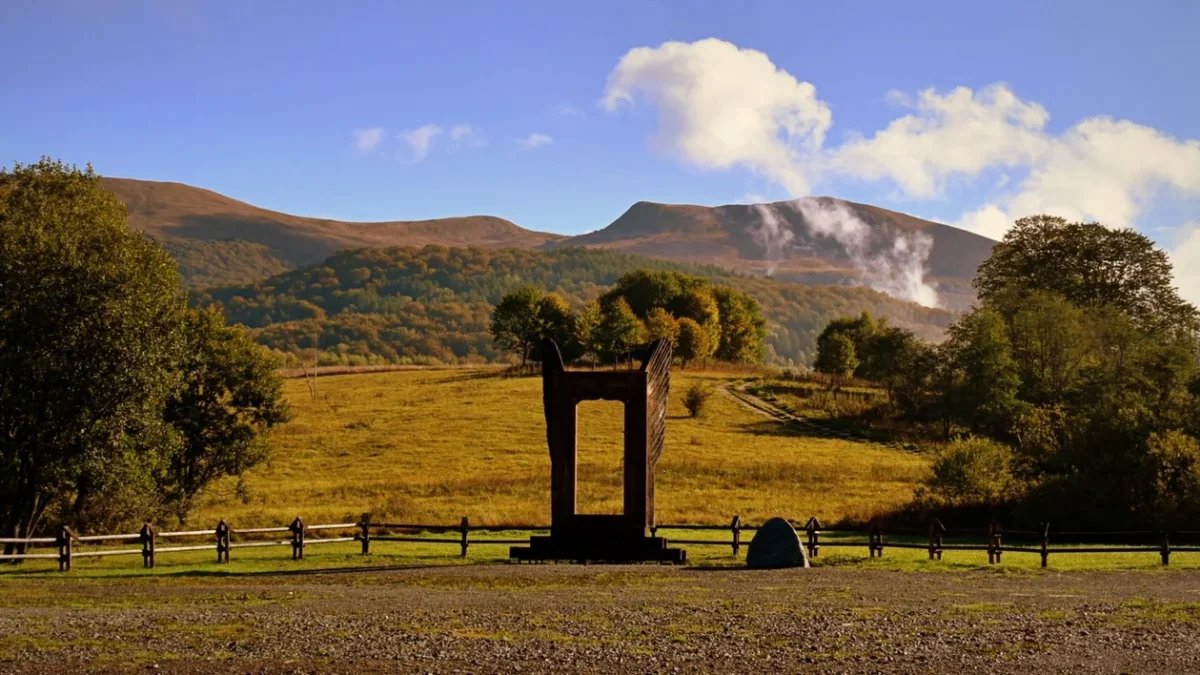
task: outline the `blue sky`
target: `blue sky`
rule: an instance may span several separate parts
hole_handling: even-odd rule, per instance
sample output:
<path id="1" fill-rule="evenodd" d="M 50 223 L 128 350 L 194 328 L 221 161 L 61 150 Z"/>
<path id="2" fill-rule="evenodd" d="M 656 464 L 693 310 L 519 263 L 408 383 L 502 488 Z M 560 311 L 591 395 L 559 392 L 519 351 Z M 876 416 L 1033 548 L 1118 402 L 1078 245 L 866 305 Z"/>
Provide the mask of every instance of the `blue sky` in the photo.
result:
<path id="1" fill-rule="evenodd" d="M 41 154 L 93 165 L 103 174 L 190 183 L 275 210 L 353 220 L 410 219 L 469 214 L 496 214 L 533 229 L 573 233 L 601 228 L 638 200 L 718 204 L 764 197 L 780 199 L 805 191 L 869 202 L 999 235 L 996 225 L 1028 208 L 1061 208 L 1067 214 L 1138 226 L 1169 246 L 1181 246 L 1200 221 L 1200 89 L 1194 86 L 1200 66 L 1200 2 L 829 3 L 825 2 L 214 2 L 38 2 L 6 7 L 0 30 L 0 163 L 35 161 Z M 783 160 L 769 150 L 713 154 L 706 144 L 738 132 L 737 117 L 713 121 L 687 103 L 664 101 L 672 87 L 731 79 L 712 99 L 742 98 L 743 71 L 723 69 L 722 51 L 688 47 L 670 59 L 656 49 L 670 40 L 688 44 L 714 37 L 739 54 L 762 53 L 774 68 L 812 87 L 829 118 L 818 149 L 797 149 L 812 140 L 798 134 Z M 960 142 L 978 123 L 996 127 L 995 149 L 970 158 L 975 142 Z M 423 158 L 400 136 L 430 125 L 440 128 Z M 623 62 L 628 101 L 604 107 L 610 80 Z M 1098 162 L 1092 195 L 1041 174 L 1090 175 Z M 1162 157 L 1131 173 L 1123 168 L 1153 142 Z M 876 134 L 906 115 L 913 121 L 902 134 L 870 144 Z M 939 114 L 955 87 L 969 88 L 967 105 Z M 355 130 L 382 129 L 369 152 L 356 147 Z M 650 48 L 646 67 L 621 61 L 632 48 Z M 1099 115 L 1128 126 L 1076 127 Z M 1008 145 L 1028 142 L 1026 159 L 1008 158 Z M 554 140 L 528 150 L 520 142 L 534 133 Z M 789 115 L 804 96 L 795 93 L 779 103 Z M 664 130 L 664 114 L 688 128 Z M 919 93 L 930 88 L 935 96 L 922 109 Z M 1005 107 L 1008 93 L 1024 107 Z M 1109 202 L 1112 190 L 1129 197 Z"/>

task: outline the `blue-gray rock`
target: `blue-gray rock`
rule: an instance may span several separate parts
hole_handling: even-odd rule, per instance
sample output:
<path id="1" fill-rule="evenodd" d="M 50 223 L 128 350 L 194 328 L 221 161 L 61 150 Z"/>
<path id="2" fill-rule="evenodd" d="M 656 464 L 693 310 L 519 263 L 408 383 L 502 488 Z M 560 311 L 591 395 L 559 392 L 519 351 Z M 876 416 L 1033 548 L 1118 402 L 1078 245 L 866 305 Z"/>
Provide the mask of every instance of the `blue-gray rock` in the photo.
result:
<path id="1" fill-rule="evenodd" d="M 809 567 L 809 561 L 796 532 L 790 523 L 782 518 L 775 517 L 769 520 L 758 529 L 750 544 L 747 556 L 747 566 L 753 568 Z"/>

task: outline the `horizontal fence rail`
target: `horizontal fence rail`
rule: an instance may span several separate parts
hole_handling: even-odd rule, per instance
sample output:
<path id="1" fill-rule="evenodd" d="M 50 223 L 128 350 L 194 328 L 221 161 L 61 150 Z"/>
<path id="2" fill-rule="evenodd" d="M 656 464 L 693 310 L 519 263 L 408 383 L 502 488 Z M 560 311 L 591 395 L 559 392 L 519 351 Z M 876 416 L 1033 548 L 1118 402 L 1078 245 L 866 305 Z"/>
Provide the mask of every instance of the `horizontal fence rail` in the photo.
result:
<path id="1" fill-rule="evenodd" d="M 233 549 L 290 546 L 292 560 L 302 559 L 309 545 L 360 542 L 362 555 L 370 554 L 372 542 L 412 543 L 459 546 L 459 556 L 465 558 L 471 545 L 528 545 L 529 539 L 472 538 L 470 533 L 523 532 L 545 532 L 551 528 L 537 525 L 472 525 L 465 515 L 458 524 L 432 524 L 373 522 L 369 513 L 357 522 L 308 525 L 299 517 L 286 526 L 236 529 L 224 520 L 210 530 L 161 531 L 147 522 L 139 532 L 79 536 L 66 526 L 54 537 L 0 538 L 3 551 L 0 561 L 57 560 L 60 571 L 70 571 L 73 559 L 118 556 L 141 556 L 144 568 L 154 568 L 159 554 L 204 551 L 215 551 L 218 563 L 228 563 Z M 810 558 L 818 557 L 822 548 L 867 548 L 869 558 L 883 557 L 885 549 L 926 550 L 930 560 L 941 560 L 945 551 L 986 551 L 989 564 L 1000 564 L 1004 553 L 1040 555 L 1041 567 L 1047 567 L 1050 555 L 1079 554 L 1137 553 L 1158 554 L 1163 565 L 1169 565 L 1171 553 L 1200 553 L 1200 530 L 1065 531 L 1052 533 L 1048 522 L 1036 530 L 1005 530 L 996 520 L 981 529 L 946 528 L 936 519 L 923 528 L 870 525 L 866 527 L 824 526 L 812 517 L 797 531 Z M 664 524 L 649 528 L 654 536 L 661 530 L 685 532 L 727 532 L 728 538 L 670 538 L 671 544 L 730 547 L 735 558 L 745 545 L 742 534 L 759 529 L 735 516 L 729 525 Z M 947 536 L 978 541 L 945 542 Z M 57 548 L 53 553 L 31 552 L 38 549 Z M 119 548 L 136 541 L 140 548 Z M 210 539 L 204 543 L 187 543 L 198 538 Z M 286 539 L 268 536 L 287 533 Z M 1113 540 L 1130 542 L 1113 546 Z M 95 548 L 106 545 L 118 548 Z"/>

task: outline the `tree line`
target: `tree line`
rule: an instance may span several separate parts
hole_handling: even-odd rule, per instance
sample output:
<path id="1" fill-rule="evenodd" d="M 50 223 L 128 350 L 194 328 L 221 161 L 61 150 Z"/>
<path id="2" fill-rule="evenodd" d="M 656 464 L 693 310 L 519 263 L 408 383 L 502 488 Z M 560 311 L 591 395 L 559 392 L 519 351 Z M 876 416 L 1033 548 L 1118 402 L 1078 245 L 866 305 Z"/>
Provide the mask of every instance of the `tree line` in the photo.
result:
<path id="1" fill-rule="evenodd" d="M 628 356 L 635 347 L 660 339 L 671 341 L 681 365 L 712 357 L 732 363 L 762 363 L 765 357 L 766 320 L 758 303 L 752 297 L 729 286 L 714 285 L 706 279 L 675 271 L 638 269 L 619 278 L 613 288 L 576 310 L 563 296 L 528 285 L 504 296 L 495 308 L 490 323 L 490 332 L 497 346 L 518 356 L 523 366 L 531 356 L 540 361 L 536 351 L 541 340 L 553 338 L 565 360 L 615 361 Z"/>
<path id="2" fill-rule="evenodd" d="M 529 284 L 559 296 L 578 312 L 592 301 L 599 301 L 625 275 L 636 271 L 675 272 L 749 295 L 759 303 L 765 323 L 764 361 L 776 365 L 807 366 L 815 352 L 817 332 L 833 317 L 867 309 L 930 340 L 941 334 L 954 317 L 953 313 L 902 302 L 866 288 L 839 286 L 810 286 L 738 275 L 716 267 L 659 260 L 600 249 L 569 248 L 552 250 L 456 248 L 431 246 L 370 249 L 339 252 L 318 265 L 290 271 L 253 284 L 194 291 L 192 305 L 219 307 L 231 322 L 247 325 L 255 339 L 285 359 L 318 358 L 324 364 L 365 365 L 388 363 L 461 364 L 503 361 L 512 353 L 495 342 L 490 330 L 492 312 L 505 296 Z M 645 311 L 633 304 L 634 313 L 645 322 Z M 675 309 L 663 307 L 678 319 L 688 318 Z M 684 322 L 681 331 L 694 331 L 694 327 Z"/>
<path id="3" fill-rule="evenodd" d="M 103 188 L 90 166 L 84 170 L 45 158 L 35 164 L 0 169 L 0 530 L 5 537 L 30 538 L 49 523 L 68 522 L 85 530 L 114 528 L 171 516 L 184 521 L 195 497 L 219 477 L 239 475 L 267 458 L 266 431 L 289 418 L 272 358 L 241 328 L 227 326 L 219 310 L 188 308 L 174 261 L 157 243 L 127 228 L 125 207 Z"/>
<path id="4" fill-rule="evenodd" d="M 993 509 L 1020 517 L 1054 512 L 1062 521 L 1127 524 L 1158 522 L 1164 526 L 1200 518 L 1200 319 L 1196 308 L 1182 300 L 1173 286 L 1170 259 L 1146 237 L 1130 230 L 1040 216 L 1019 220 L 980 268 L 974 283 L 980 301 L 949 328 L 946 341 L 935 345 L 866 315 L 832 321 L 819 336 L 815 368 L 838 377 L 856 376 L 881 382 L 889 391 L 898 415 L 913 425 L 923 425 L 929 437 L 953 439 L 935 462 L 933 478 L 922 496 L 926 506 Z"/>

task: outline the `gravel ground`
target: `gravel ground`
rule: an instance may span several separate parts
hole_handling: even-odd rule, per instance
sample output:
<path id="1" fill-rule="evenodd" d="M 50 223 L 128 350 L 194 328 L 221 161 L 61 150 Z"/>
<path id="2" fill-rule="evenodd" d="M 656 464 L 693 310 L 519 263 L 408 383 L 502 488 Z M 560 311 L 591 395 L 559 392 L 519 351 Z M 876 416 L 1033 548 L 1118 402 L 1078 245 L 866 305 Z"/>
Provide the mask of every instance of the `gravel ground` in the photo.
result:
<path id="1" fill-rule="evenodd" d="M 828 568 L 764 571 L 653 567 L 520 565 L 477 565 L 305 574 L 119 579 L 24 578 L 0 582 L 0 672 L 47 673 L 69 670 L 112 671 L 291 673 L 424 672 L 434 673 L 645 672 L 935 672 L 1038 673 L 1074 671 L 1088 673 L 1200 672 L 1200 574 L 1185 572 L 1004 573 L 991 571 L 930 573 Z"/>

